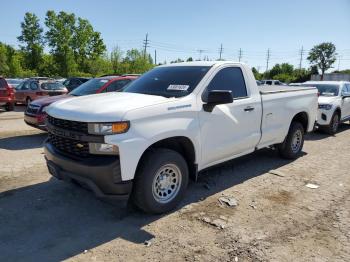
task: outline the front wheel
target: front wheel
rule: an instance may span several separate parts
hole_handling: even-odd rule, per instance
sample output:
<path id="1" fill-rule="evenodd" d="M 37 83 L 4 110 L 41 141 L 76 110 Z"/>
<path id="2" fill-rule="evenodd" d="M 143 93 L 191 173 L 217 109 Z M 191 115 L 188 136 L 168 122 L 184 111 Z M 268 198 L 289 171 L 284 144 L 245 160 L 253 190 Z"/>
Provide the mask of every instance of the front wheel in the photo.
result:
<path id="1" fill-rule="evenodd" d="M 183 197 L 187 187 L 189 174 L 187 164 L 184 158 L 180 154 L 175 151 L 167 149 L 153 149 L 146 153 L 136 174 L 132 196 L 133 200 L 137 207 L 148 213 L 153 213 L 158 214 L 168 212 L 176 207 Z"/>
<path id="2" fill-rule="evenodd" d="M 7 112 L 8 111 L 14 111 L 14 103 L 8 103 L 5 108 Z"/>
<path id="3" fill-rule="evenodd" d="M 303 147 L 304 141 L 304 132 L 305 132 L 302 124 L 298 122 L 292 122 L 287 135 L 284 142 L 282 144 L 278 145 L 278 149 L 280 154 L 283 158 L 290 159 L 296 159 L 299 155 Z"/>
<path id="4" fill-rule="evenodd" d="M 334 115 L 333 115 L 330 123 L 325 129 L 325 130 L 328 134 L 332 135 L 336 134 L 339 128 L 340 122 L 340 117 L 338 113 L 334 113 Z"/>

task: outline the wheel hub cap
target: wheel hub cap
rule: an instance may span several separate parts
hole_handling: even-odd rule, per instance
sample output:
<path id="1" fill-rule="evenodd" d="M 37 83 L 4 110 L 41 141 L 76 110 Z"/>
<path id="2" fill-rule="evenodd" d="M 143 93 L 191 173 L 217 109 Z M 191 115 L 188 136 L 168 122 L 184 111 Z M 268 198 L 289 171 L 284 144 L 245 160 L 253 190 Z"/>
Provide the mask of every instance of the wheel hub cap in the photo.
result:
<path id="1" fill-rule="evenodd" d="M 292 141 L 292 151 L 295 153 L 299 151 L 300 149 L 300 148 L 302 141 L 302 134 L 300 130 L 297 130 L 294 135 Z"/>
<path id="2" fill-rule="evenodd" d="M 167 203 L 174 199 L 179 191 L 181 183 L 182 177 L 181 171 L 176 165 L 172 164 L 167 164 L 160 168 L 157 172 L 154 178 L 152 189 L 153 196 L 157 202 L 162 203 Z"/>

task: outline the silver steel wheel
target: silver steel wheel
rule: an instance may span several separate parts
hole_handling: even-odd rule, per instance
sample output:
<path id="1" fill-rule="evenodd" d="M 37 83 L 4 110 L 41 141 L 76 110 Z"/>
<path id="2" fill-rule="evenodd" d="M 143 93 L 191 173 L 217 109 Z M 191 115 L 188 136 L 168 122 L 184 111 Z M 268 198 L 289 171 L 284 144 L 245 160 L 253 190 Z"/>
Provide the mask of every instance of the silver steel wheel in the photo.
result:
<path id="1" fill-rule="evenodd" d="M 338 130 L 339 124 L 339 115 L 336 114 L 333 118 L 332 126 L 333 132 L 336 132 Z"/>
<path id="2" fill-rule="evenodd" d="M 152 187 L 152 191 L 154 199 L 159 203 L 164 204 L 169 202 L 173 200 L 177 195 L 180 189 L 182 180 L 182 175 L 180 169 L 176 165 L 172 164 L 168 164 L 161 167 L 157 172 L 154 178 Z"/>
<path id="3" fill-rule="evenodd" d="M 302 135 L 303 137 L 301 130 L 297 130 L 294 134 L 293 136 L 291 145 L 293 153 L 295 153 L 299 152 L 302 142 Z"/>

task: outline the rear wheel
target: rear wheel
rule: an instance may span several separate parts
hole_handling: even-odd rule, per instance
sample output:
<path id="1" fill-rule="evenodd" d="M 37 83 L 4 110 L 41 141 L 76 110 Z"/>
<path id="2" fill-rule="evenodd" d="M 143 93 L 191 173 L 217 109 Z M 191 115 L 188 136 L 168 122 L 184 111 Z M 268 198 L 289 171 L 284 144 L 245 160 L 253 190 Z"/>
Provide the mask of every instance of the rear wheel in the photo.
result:
<path id="1" fill-rule="evenodd" d="M 7 112 L 8 111 L 13 111 L 14 109 L 14 103 L 8 103 L 5 108 Z"/>
<path id="2" fill-rule="evenodd" d="M 186 161 L 180 154 L 175 151 L 167 149 L 154 149 L 154 150 L 147 152 L 143 159 L 140 167 L 136 175 L 132 198 L 137 207 L 148 213 L 155 213 L 157 214 L 167 212 L 175 208 L 183 197 L 188 183 L 188 167 Z"/>
<path id="3" fill-rule="evenodd" d="M 278 149 L 280 154 L 283 158 L 290 159 L 294 159 L 298 157 L 303 147 L 304 141 L 304 131 L 305 133 L 303 126 L 300 122 L 292 122 L 287 135 L 284 142 L 282 144 L 278 145 Z"/>
<path id="4" fill-rule="evenodd" d="M 340 117 L 339 113 L 335 112 L 333 116 L 332 117 L 330 124 L 326 127 L 325 126 L 325 130 L 328 134 L 332 135 L 336 134 L 339 128 L 340 122 Z"/>

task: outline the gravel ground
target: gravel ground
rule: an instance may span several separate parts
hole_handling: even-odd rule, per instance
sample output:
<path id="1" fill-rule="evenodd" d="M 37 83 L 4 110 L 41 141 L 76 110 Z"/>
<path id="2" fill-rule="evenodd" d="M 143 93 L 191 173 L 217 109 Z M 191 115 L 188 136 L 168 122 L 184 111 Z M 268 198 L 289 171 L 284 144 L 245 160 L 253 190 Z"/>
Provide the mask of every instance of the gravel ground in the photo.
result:
<path id="1" fill-rule="evenodd" d="M 110 205 L 94 198 L 90 192 L 74 185 L 57 181 L 48 174 L 44 161 L 42 144 L 47 135 L 23 124 L 23 107 L 13 112 L 0 112 L 0 261 L 59 261 L 63 260 L 80 261 L 284 261 L 350 261 L 350 176 L 349 172 L 350 146 L 350 126 L 345 124 L 334 138 L 318 132 L 308 135 L 303 156 L 293 162 L 280 159 L 275 151 L 263 150 L 212 169 L 201 176 L 199 182 L 190 184 L 185 200 L 176 211 L 162 216 L 150 216 L 123 205 Z M 234 198 L 239 205 L 232 207 L 218 201 L 220 197 Z M 309 183 L 319 185 L 315 190 L 305 186 Z"/>

